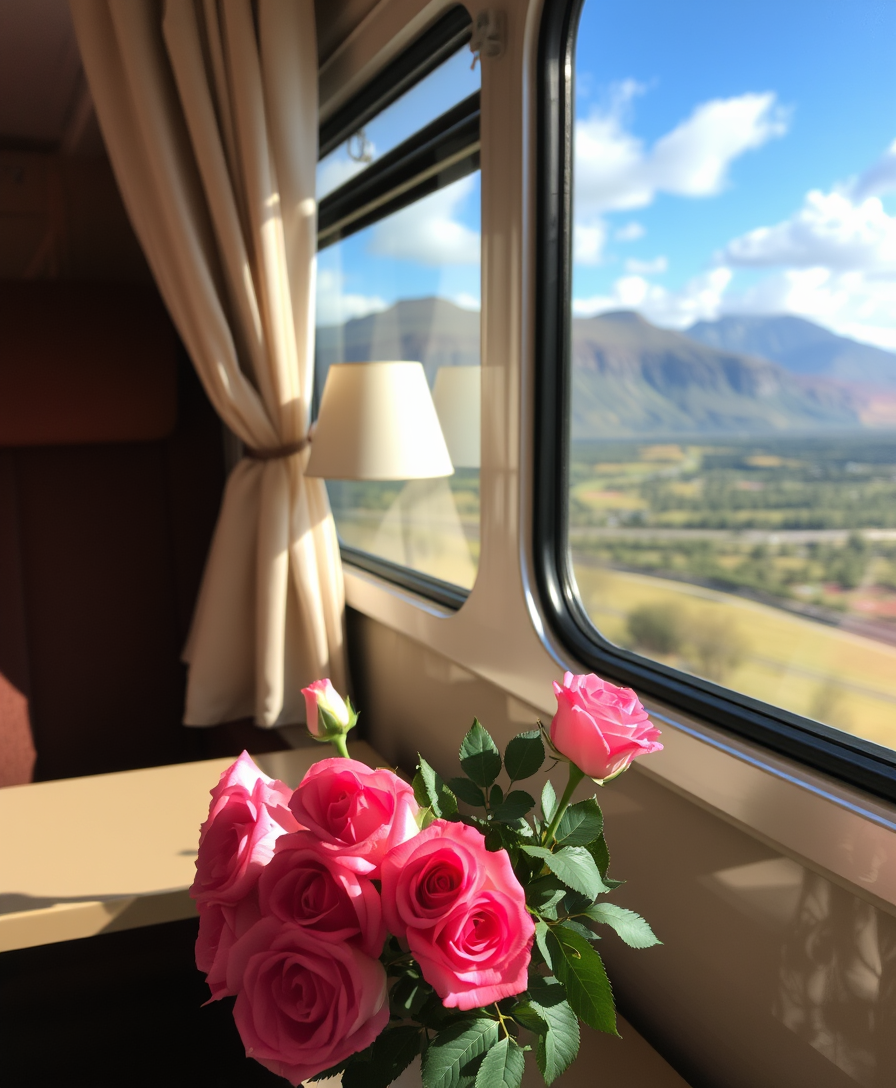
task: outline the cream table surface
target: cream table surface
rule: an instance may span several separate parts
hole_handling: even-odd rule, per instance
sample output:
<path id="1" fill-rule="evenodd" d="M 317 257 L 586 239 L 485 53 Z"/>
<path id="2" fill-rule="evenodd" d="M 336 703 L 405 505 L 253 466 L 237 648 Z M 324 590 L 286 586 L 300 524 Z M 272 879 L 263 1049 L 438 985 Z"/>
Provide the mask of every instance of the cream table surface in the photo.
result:
<path id="1" fill-rule="evenodd" d="M 210 791 L 233 758 L 227 758 L 17 786 L 0 789 L 0 952 L 192 917 L 197 911 L 187 892 L 194 878 L 199 826 L 207 815 Z M 334 753 L 328 745 L 318 744 L 257 756 L 255 761 L 266 773 L 294 787 L 311 764 Z M 384 763 L 366 742 L 349 743 L 350 755 L 374 766 Z"/>

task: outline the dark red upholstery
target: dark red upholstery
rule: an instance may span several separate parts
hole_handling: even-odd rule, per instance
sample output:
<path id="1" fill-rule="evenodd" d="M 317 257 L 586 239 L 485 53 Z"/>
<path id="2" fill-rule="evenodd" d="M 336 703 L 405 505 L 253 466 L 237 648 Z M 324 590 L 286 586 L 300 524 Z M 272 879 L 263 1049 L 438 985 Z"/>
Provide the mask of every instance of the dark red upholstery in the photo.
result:
<path id="1" fill-rule="evenodd" d="M 59 282 L 6 282 L 0 290 L 0 446 L 13 447 L 149 441 L 167 438 L 174 429 L 177 407 L 176 378 L 176 336 L 156 292 L 126 285 L 96 285 Z"/>
<path id="2" fill-rule="evenodd" d="M 0 462 L 0 785 L 28 781 L 36 747 L 35 779 L 49 779 L 154 765 L 238 751 L 242 743 L 259 750 L 283 746 L 280 737 L 248 726 L 196 731 L 182 727 L 185 671 L 180 659 L 220 501 L 224 478 L 221 428 L 154 292 L 145 288 L 52 283 L 0 284 L 0 329 L 22 324 L 10 311 L 11 301 L 33 326 L 40 375 L 64 375 L 70 394 L 65 402 L 33 377 L 17 374 L 30 366 L 27 341 L 21 333 L 0 344 L 0 404 L 10 388 L 18 399 L 15 412 L 0 408 Z M 114 381 L 115 362 L 130 371 L 127 380 Z M 88 378 L 77 380 L 75 362 Z M 55 405 L 44 419 L 41 406 Z"/>

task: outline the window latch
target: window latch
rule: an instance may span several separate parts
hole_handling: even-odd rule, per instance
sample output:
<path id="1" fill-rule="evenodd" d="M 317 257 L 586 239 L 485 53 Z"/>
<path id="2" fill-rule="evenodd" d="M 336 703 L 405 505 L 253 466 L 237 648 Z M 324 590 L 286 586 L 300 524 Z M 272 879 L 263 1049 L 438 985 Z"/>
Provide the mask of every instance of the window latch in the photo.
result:
<path id="1" fill-rule="evenodd" d="M 475 68 L 477 59 L 481 61 L 482 57 L 495 58 L 503 54 L 505 41 L 503 12 L 490 8 L 480 12 L 476 15 L 469 47 L 473 55 L 471 69 Z"/>

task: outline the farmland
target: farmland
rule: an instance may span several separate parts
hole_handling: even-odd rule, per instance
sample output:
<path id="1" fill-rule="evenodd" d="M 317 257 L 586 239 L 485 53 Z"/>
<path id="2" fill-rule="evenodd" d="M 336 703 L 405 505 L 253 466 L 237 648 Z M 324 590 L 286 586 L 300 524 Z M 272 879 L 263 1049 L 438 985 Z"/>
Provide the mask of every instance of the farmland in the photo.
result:
<path id="1" fill-rule="evenodd" d="M 611 641 L 734 689 L 896 748 L 896 437 L 864 434 L 853 437 L 745 439 L 712 443 L 575 443 L 571 460 L 569 534 L 574 568 L 585 608 L 597 628 Z"/>

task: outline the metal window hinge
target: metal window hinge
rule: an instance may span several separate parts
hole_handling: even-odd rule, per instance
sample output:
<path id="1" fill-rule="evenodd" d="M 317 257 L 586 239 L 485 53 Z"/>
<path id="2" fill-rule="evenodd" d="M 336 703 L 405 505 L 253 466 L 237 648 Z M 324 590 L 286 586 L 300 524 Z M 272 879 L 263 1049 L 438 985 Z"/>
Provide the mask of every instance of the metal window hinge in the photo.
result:
<path id="1" fill-rule="evenodd" d="M 491 8 L 479 12 L 475 17 L 470 45 L 470 49 L 473 54 L 471 69 L 475 67 L 477 59 L 481 61 L 482 57 L 493 58 L 501 56 L 504 51 L 505 40 L 503 12 Z"/>

